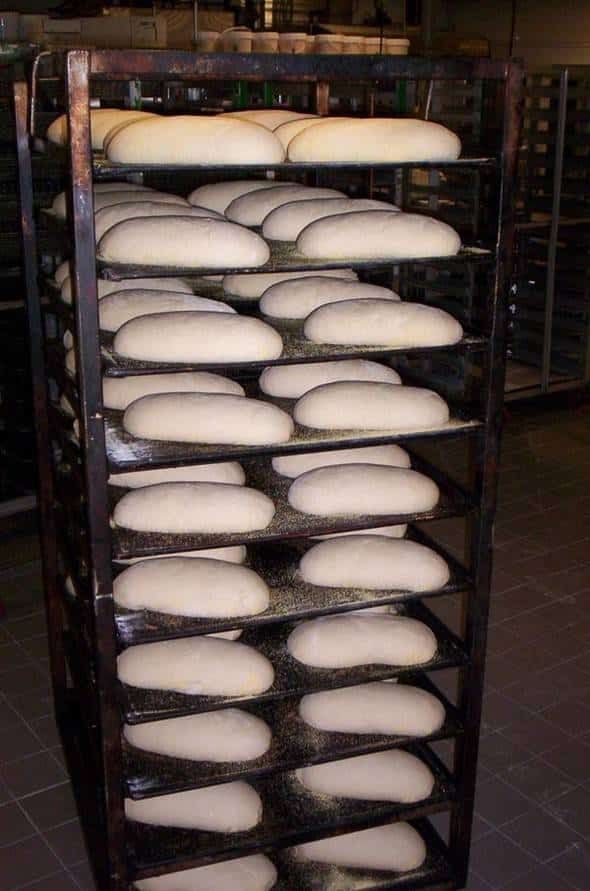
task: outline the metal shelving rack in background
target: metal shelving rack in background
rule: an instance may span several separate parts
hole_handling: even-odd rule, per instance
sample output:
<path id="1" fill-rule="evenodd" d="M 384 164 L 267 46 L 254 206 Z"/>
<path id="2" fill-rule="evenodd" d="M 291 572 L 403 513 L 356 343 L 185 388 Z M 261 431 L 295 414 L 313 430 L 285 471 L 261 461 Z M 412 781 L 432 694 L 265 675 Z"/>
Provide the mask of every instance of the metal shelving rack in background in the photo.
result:
<path id="1" fill-rule="evenodd" d="M 40 472 L 44 564 L 53 681 L 58 719 L 100 891 L 124 891 L 136 879 L 260 851 L 268 852 L 280 871 L 276 891 L 336 891 L 464 887 L 467 876 L 481 708 L 505 365 L 505 322 L 513 235 L 512 198 L 518 143 L 522 73 L 514 63 L 474 59 L 444 60 L 398 57 L 201 56 L 180 52 L 72 51 L 66 56 L 71 192 L 70 213 L 75 311 L 61 304 L 50 287 L 42 286 L 51 323 L 76 331 L 77 384 L 64 373 L 61 341 L 46 338 L 36 269 L 26 83 L 15 84 L 21 193 Z M 396 364 L 406 382 L 424 381 L 450 399 L 452 423 L 426 434 L 355 431 L 314 435 L 298 428 L 290 442 L 275 448 L 235 450 L 134 442 L 122 433 L 120 416 L 102 407 L 102 375 L 152 373 L 161 367 L 130 365 L 113 354 L 98 327 L 92 181 L 141 174 L 147 183 L 159 173 L 226 178 L 261 174 L 260 167 L 209 169 L 121 168 L 91 156 L 88 109 L 93 84 L 136 77 L 203 83 L 240 80 L 307 83 L 317 113 L 328 114 L 330 93 L 352 82 L 379 85 L 433 79 L 486 82 L 503 122 L 495 142 L 460 162 L 428 165 L 278 165 L 274 173 L 348 185 L 353 194 L 375 194 L 375 177 L 389 175 L 391 196 L 404 208 L 409 169 L 474 166 L 490 184 L 485 232 L 449 261 L 347 261 L 364 279 L 397 283 L 405 299 L 413 299 L 406 282 L 420 269 L 472 267 L 473 288 L 460 311 L 466 332 L 463 342 L 446 350 L 382 350 L 379 360 Z M 245 628 L 243 639 L 264 651 L 275 665 L 276 682 L 265 696 L 239 700 L 240 706 L 264 717 L 273 731 L 273 748 L 257 762 L 217 766 L 151 757 L 121 742 L 122 721 L 139 722 L 234 705 L 236 701 L 125 688 L 117 680 L 116 660 L 120 649 L 149 640 L 208 633 L 237 625 Z M 226 460 L 231 454 L 244 460 L 248 483 L 268 493 L 277 506 L 275 517 L 266 531 L 244 535 L 154 535 L 110 527 L 113 494 L 108 475 L 125 470 Z M 414 468 L 429 474 L 440 485 L 441 501 L 431 512 L 412 515 L 321 518 L 299 514 L 288 506 L 285 482 L 270 470 L 268 454 L 398 441 L 409 444 Z M 115 607 L 112 591 L 117 558 L 222 546 L 237 542 L 247 543 L 249 562 L 269 582 L 272 603 L 266 613 L 240 621 L 173 620 L 163 615 L 130 614 Z M 310 535 L 409 522 L 411 535 L 447 556 L 452 580 L 441 590 L 422 593 L 298 588 L 296 566 Z M 428 666 L 368 666 L 328 672 L 305 669 L 290 658 L 285 643 L 292 622 L 303 617 L 360 608 L 375 603 L 397 603 L 429 624 L 438 638 L 438 654 Z M 313 733 L 298 719 L 297 700 L 305 692 L 387 677 L 398 677 L 436 693 L 446 707 L 446 723 L 431 739 L 417 739 Z M 295 767 L 398 746 L 410 747 L 429 762 L 437 780 L 431 797 L 415 805 L 331 800 L 305 793 L 293 774 Z M 139 826 L 124 819 L 124 796 L 140 797 L 230 780 L 246 778 L 258 788 L 266 808 L 262 824 L 248 833 L 224 835 Z M 421 869 L 400 875 L 333 868 L 295 861 L 287 849 L 296 843 L 399 820 L 410 819 L 424 836 L 429 856 Z M 464 383 L 458 394 L 431 371 L 443 353 L 464 356 Z M 300 330 L 289 331 L 287 361 L 334 359 L 338 349 L 308 351 Z M 465 552 L 459 558 L 448 552 L 437 521 L 458 521 Z M 438 617 L 436 605 L 451 597 L 461 599 L 461 620 L 456 631 Z M 267 269 L 301 269 L 314 266 L 293 253 L 274 250 Z M 79 447 L 71 438 L 71 423 L 54 402 L 58 391 L 66 394 L 80 418 Z M 235 365 L 223 370 L 254 389 L 260 367 Z M 99 274 L 115 279 L 131 274 L 156 275 L 156 270 L 107 266 Z M 451 475 L 449 454 L 464 451 L 464 474 Z M 443 693 L 442 669 L 452 669 L 454 690 Z M 450 818 L 444 830 L 434 824 L 441 814 Z M 62 582 L 69 574 L 75 595 Z M 213 270 L 191 270 L 197 277 Z"/>

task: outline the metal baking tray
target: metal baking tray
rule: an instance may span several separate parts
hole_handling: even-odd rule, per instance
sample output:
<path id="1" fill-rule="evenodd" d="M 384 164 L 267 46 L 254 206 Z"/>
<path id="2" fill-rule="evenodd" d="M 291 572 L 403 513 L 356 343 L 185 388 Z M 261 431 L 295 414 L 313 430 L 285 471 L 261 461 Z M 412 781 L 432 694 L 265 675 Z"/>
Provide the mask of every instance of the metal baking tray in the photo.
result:
<path id="1" fill-rule="evenodd" d="M 263 445 L 241 445 L 188 443 L 142 439 L 127 433 L 123 427 L 123 411 L 104 410 L 106 450 L 110 471 L 115 472 L 232 460 L 243 460 L 264 455 L 276 455 L 360 447 L 436 437 L 448 437 L 474 434 L 484 426 L 479 420 L 454 414 L 447 424 L 425 430 L 368 430 L 364 429 L 342 430 L 322 430 L 295 424 L 294 431 L 288 442 Z M 263 401 L 273 404 L 292 414 L 294 400 L 281 400 L 263 396 Z"/>
<path id="2" fill-rule="evenodd" d="M 267 851 L 278 870 L 279 878 L 271 891 L 416 891 L 423 888 L 429 891 L 450 891 L 456 887 L 448 851 L 428 819 L 422 818 L 410 821 L 422 836 L 427 846 L 427 856 L 425 862 L 418 869 L 402 873 L 353 869 L 300 861 L 289 848 Z M 158 873 L 173 871 L 176 867 L 172 862 L 167 869 L 157 869 Z M 146 869 L 141 874 L 150 875 L 155 873 Z M 137 885 L 132 886 L 137 891 Z"/>
<path id="3" fill-rule="evenodd" d="M 142 532 L 116 526 L 112 528 L 113 560 L 241 544 L 268 542 L 280 539 L 303 538 L 345 531 L 359 530 L 388 525 L 397 525 L 463 515 L 473 506 L 473 498 L 453 480 L 423 460 L 412 457 L 413 468 L 428 475 L 436 481 L 441 491 L 440 501 L 433 509 L 414 514 L 322 516 L 301 513 L 290 506 L 287 496 L 291 481 L 275 473 L 269 462 L 263 459 L 251 462 L 247 472 L 248 484 L 262 491 L 274 501 L 276 509 L 274 517 L 265 529 L 242 533 L 168 533 Z M 125 490 L 110 487 L 112 507 L 125 494 Z"/>
<path id="4" fill-rule="evenodd" d="M 484 263 L 494 262 L 494 251 L 472 246 L 463 247 L 456 255 L 450 257 L 406 258 L 387 257 L 366 259 L 349 257 L 345 259 L 315 258 L 308 258 L 298 253 L 294 243 L 267 241 L 272 253 L 268 262 L 261 266 L 236 268 L 184 267 L 114 263 L 105 260 L 97 253 L 97 272 L 105 279 L 116 280 L 145 277 L 218 275 L 273 272 L 347 268 L 363 269 L 384 267 L 389 268 L 394 265 L 410 266 L 414 265 L 427 266 L 431 264 Z"/>
<path id="5" fill-rule="evenodd" d="M 346 588 L 333 588 L 311 585 L 303 581 L 298 574 L 298 566 L 303 553 L 314 543 L 297 541 L 286 544 L 271 544 L 251 546 L 248 551 L 248 565 L 266 581 L 270 590 L 270 604 L 266 611 L 258 615 L 229 619 L 200 618 L 167 614 L 148 610 L 131 610 L 115 605 L 115 616 L 119 640 L 123 646 L 229 630 L 233 628 L 258 627 L 278 622 L 298 620 L 331 613 L 348 611 L 371 606 L 390 604 L 402 607 L 404 603 L 457 592 L 469 588 L 471 580 L 464 567 L 429 537 L 416 529 L 412 529 L 407 537 L 426 545 L 439 553 L 447 562 L 451 570 L 451 578 L 445 586 L 437 590 L 419 592 Z M 426 618 L 434 631 L 435 616 L 429 610 Z M 420 602 L 412 603 L 411 610 L 415 613 L 421 609 Z"/>
<path id="6" fill-rule="evenodd" d="M 127 820 L 127 837 L 133 861 L 137 870 L 150 870 L 170 864 L 194 864 L 195 860 L 208 863 L 265 850 L 270 845 L 285 846 L 401 820 L 412 819 L 450 809 L 456 793 L 452 779 L 440 761 L 430 752 L 429 760 L 436 771 L 436 783 L 431 797 L 425 801 L 412 804 L 366 801 L 334 797 L 310 792 L 298 781 L 294 771 L 287 771 L 267 778 L 251 781 L 263 801 L 263 818 L 260 824 L 251 830 L 233 833 L 219 833 L 144 824 Z"/>

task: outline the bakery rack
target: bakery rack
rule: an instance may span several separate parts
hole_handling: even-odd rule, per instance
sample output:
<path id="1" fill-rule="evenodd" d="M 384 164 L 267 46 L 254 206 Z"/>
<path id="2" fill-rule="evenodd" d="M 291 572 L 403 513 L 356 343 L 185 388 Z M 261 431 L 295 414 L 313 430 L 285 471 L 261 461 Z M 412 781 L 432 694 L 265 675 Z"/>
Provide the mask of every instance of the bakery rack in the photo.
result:
<path id="1" fill-rule="evenodd" d="M 138 879 L 260 851 L 268 853 L 280 872 L 276 891 L 371 891 L 462 888 L 467 877 L 481 710 L 503 388 L 507 297 L 513 235 L 512 197 L 519 133 L 522 72 L 517 64 L 483 59 L 442 60 L 404 57 L 194 55 L 186 52 L 73 51 L 64 56 L 70 135 L 70 255 L 74 265 L 75 312 L 57 301 L 55 289 L 37 279 L 27 82 L 15 84 L 20 185 L 39 465 L 43 556 L 52 673 L 57 715 L 97 882 L 100 891 L 124 891 Z M 432 267 L 441 270 L 470 269 L 471 291 L 455 304 L 467 335 L 459 345 L 442 350 L 353 351 L 397 365 L 405 381 L 434 386 L 450 401 L 452 422 L 428 434 L 354 431 L 315 433 L 299 429 L 285 446 L 239 450 L 132 441 L 121 430 L 120 416 L 102 408 L 102 375 L 150 374 L 161 366 L 120 361 L 98 328 L 92 179 L 134 176 L 192 176 L 195 186 L 211 169 L 120 167 L 90 153 L 89 104 L 94 85 L 137 78 L 201 83 L 244 81 L 305 84 L 318 114 L 329 114 L 331 93 L 352 82 L 386 89 L 419 80 L 474 82 L 486 90 L 486 105 L 502 123 L 492 139 L 446 165 L 379 165 L 379 179 L 399 205 L 406 206 L 409 170 L 475 168 L 490 187 L 479 237 L 452 260 L 347 261 L 364 278 L 396 285 L 409 300 L 413 279 Z M 236 627 L 236 622 L 193 620 L 117 609 L 112 598 L 113 579 L 129 557 L 246 542 L 249 564 L 264 576 L 272 592 L 268 612 L 238 623 L 246 639 L 268 654 L 276 669 L 275 685 L 264 695 L 245 698 L 209 698 L 126 688 L 117 680 L 116 655 L 126 646 Z M 109 475 L 125 470 L 226 460 L 231 455 L 243 459 L 249 483 L 271 495 L 278 509 L 268 529 L 246 535 L 160 535 L 110 528 L 110 513 L 122 489 L 108 485 Z M 321 518 L 300 515 L 287 505 L 285 481 L 269 469 L 269 454 L 399 441 L 410 448 L 413 466 L 434 478 L 441 490 L 441 502 L 430 512 L 408 516 Z M 409 535 L 445 555 L 452 573 L 442 590 L 425 592 L 314 589 L 298 580 L 294 569 L 310 535 L 409 522 Z M 430 664 L 406 667 L 368 665 L 325 673 L 295 664 L 284 645 L 292 623 L 300 618 L 388 603 L 428 623 L 437 637 L 439 650 Z M 447 709 L 444 727 L 427 739 L 319 733 L 300 723 L 296 700 L 305 692 L 389 677 L 423 687 L 437 695 Z M 266 720 L 274 733 L 271 749 L 255 762 L 215 765 L 157 757 L 135 750 L 121 739 L 122 721 L 139 722 L 225 707 L 236 702 Z M 297 767 L 398 746 L 416 752 L 430 765 L 436 780 L 431 798 L 413 805 L 328 799 L 304 791 L 293 774 Z M 140 827 L 124 819 L 124 795 L 136 798 L 227 781 L 247 777 L 258 789 L 265 803 L 263 822 L 253 831 L 229 835 Z M 428 858 L 417 871 L 400 874 L 343 869 L 296 861 L 288 848 L 296 843 L 399 820 L 411 820 L 427 842 Z M 289 175 L 316 182 L 349 182 L 353 194 L 376 194 L 376 170 L 369 165 L 287 165 Z M 334 350 L 308 349 L 296 327 L 286 333 L 289 362 L 334 358 Z M 456 393 L 440 373 L 441 356 L 462 356 L 463 387 Z M 64 372 L 61 333 L 75 330 L 78 384 Z M 258 368 L 236 365 L 215 369 L 239 378 L 255 394 Z M 98 266 L 101 276 L 156 275 L 156 270 Z M 462 555 L 439 529 L 450 518 L 459 523 Z M 459 627 L 440 618 L 438 606 L 460 601 Z M 273 251 L 274 268 L 305 268 L 297 256 Z M 216 171 L 216 177 L 261 174 L 259 165 Z M 56 398 L 65 393 L 79 418 L 79 434 Z M 464 472 L 454 473 L 456 449 L 465 454 Z"/>

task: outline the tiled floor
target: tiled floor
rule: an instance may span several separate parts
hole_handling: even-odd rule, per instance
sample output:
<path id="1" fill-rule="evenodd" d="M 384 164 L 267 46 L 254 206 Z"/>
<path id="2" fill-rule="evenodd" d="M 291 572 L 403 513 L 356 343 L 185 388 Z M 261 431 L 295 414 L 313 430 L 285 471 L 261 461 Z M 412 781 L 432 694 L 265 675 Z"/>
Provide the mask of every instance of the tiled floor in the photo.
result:
<path id="1" fill-rule="evenodd" d="M 502 466 L 480 774 L 477 793 L 475 833 L 469 891 L 572 891 L 588 891 L 590 880 L 590 407 L 525 411 L 512 404 L 507 421 Z M 7 614 L 0 633 L 0 891 L 70 891 L 93 888 L 51 712 L 38 560 L 33 539 L 23 532 L 18 538 L 0 538 L 0 578 Z M 447 603 L 449 621 L 456 604 Z"/>

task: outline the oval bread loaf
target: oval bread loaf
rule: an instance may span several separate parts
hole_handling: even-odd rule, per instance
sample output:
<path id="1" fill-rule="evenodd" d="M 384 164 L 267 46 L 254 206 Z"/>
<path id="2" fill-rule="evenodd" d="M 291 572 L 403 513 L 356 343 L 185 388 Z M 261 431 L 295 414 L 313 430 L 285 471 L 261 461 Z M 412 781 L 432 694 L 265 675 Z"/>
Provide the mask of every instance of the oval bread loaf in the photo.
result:
<path id="1" fill-rule="evenodd" d="M 123 221 L 110 228 L 102 237 L 98 246 L 98 255 L 103 261 L 153 266 L 213 269 L 258 267 L 264 265 L 270 257 L 269 248 L 261 237 L 245 228 L 226 221 L 199 217 L 170 216 L 162 218 L 141 218 Z"/>
<path id="2" fill-rule="evenodd" d="M 213 864 L 135 881 L 138 891 L 209 891 L 216 889 L 223 891 L 270 891 L 276 883 L 277 871 L 271 861 L 263 855 L 258 854 L 243 858 L 239 858 Z"/>
<path id="3" fill-rule="evenodd" d="M 101 299 L 99 306 L 99 322 L 101 330 L 115 332 L 124 324 L 134 318 L 155 313 L 185 311 L 201 311 L 235 313 L 234 309 L 224 302 L 181 292 L 167 291 L 157 291 L 146 289 L 131 290 L 114 292 Z"/>
<path id="4" fill-rule="evenodd" d="M 91 146 L 94 151 L 102 151 L 105 138 L 112 128 L 123 123 L 130 123 L 153 115 L 142 111 L 115 109 L 90 109 Z M 47 139 L 54 144 L 67 145 L 68 139 L 68 128 L 67 115 L 63 114 L 52 122 L 47 131 Z"/>
<path id="5" fill-rule="evenodd" d="M 298 398 L 317 386 L 342 380 L 365 381 L 377 381 L 395 384 L 402 383 L 396 370 L 369 360 L 355 359 L 328 362 L 297 364 L 269 367 L 264 370 L 259 379 L 260 389 L 266 394 L 281 398 Z"/>
<path id="6" fill-rule="evenodd" d="M 210 464 L 200 464 L 169 468 L 158 468 L 139 471 L 133 471 L 110 475 L 108 479 L 109 485 L 121 488 L 137 489 L 166 482 L 212 482 L 239 485 L 245 485 L 245 474 L 240 464 L 236 462 L 219 462 Z"/>
<path id="7" fill-rule="evenodd" d="M 242 195 L 257 190 L 295 184 L 287 182 L 266 179 L 262 180 L 248 180 L 241 180 L 206 184 L 197 188 L 189 194 L 188 199 L 190 204 L 208 208 L 223 214 L 231 202 Z"/>
<path id="8" fill-rule="evenodd" d="M 181 212 L 175 207 L 171 209 L 170 204 L 154 199 L 154 201 L 146 201 L 142 202 L 128 201 L 103 207 L 95 212 L 94 221 L 96 243 L 113 226 L 124 220 L 146 217 L 153 217 L 170 216 Z M 183 206 L 182 216 L 213 218 L 223 219 L 221 215 L 212 210 L 194 206 Z"/>
<path id="9" fill-rule="evenodd" d="M 269 287 L 277 283 L 291 280 L 325 276 L 347 280 L 357 280 L 358 276 L 351 268 L 332 270 L 315 270 L 291 272 L 273 273 L 230 274 L 223 277 L 223 289 L 225 294 L 243 298 L 255 299 L 261 297 Z"/>
<path id="10" fill-rule="evenodd" d="M 314 221 L 341 214 L 377 210 L 393 212 L 399 212 L 399 208 L 386 202 L 372 199 L 353 199 L 345 198 L 319 198 L 303 201 L 297 199 L 282 205 L 269 213 L 265 218 L 262 225 L 262 234 L 264 238 L 277 241 L 294 242 L 305 227 Z"/>
<path id="11" fill-rule="evenodd" d="M 226 210 L 226 215 L 228 219 L 245 226 L 261 226 L 269 213 L 278 207 L 290 202 L 325 198 L 344 197 L 343 193 L 335 189 L 327 188 L 320 188 L 298 185 L 287 186 L 250 192 L 233 200 Z"/>
<path id="12" fill-rule="evenodd" d="M 94 192 L 94 213 L 98 212 L 104 209 L 131 203 L 149 205 L 155 202 L 167 205 L 172 208 L 169 212 L 173 213 L 173 208 L 177 207 L 189 210 L 189 206 L 186 200 L 179 196 L 152 190 L 137 190 L 132 188 L 128 190 L 120 190 L 104 192 Z M 54 199 L 51 209 L 58 219 L 66 219 L 68 211 L 67 207 L 66 192 L 61 192 Z"/>
<path id="13" fill-rule="evenodd" d="M 113 518 L 115 525 L 139 531 L 177 533 L 242 533 L 265 529 L 272 520 L 275 510 L 273 502 L 264 494 L 254 489 L 235 485 L 199 482 L 195 483 L 170 482 L 130 491 L 123 496 L 114 509 Z"/>
<path id="14" fill-rule="evenodd" d="M 160 826 L 166 826 L 214 832 L 232 832 L 245 831 L 257 825 L 262 817 L 262 802 L 257 792 L 244 781 L 235 782 L 137 800 L 125 799 L 125 816 L 130 820 Z"/>
<path id="15" fill-rule="evenodd" d="M 325 305 L 344 301 L 373 299 L 391 301 L 400 301 L 399 295 L 389 289 L 356 281 L 350 281 L 331 276 L 331 271 L 322 276 L 315 274 L 311 277 L 291 279 L 274 284 L 265 291 L 260 300 L 260 310 L 269 317 L 278 318 L 304 319 L 317 308 Z"/>
<path id="16" fill-rule="evenodd" d="M 421 866 L 426 857 L 426 847 L 419 833 L 408 823 L 400 822 L 391 825 L 381 826 L 303 844 L 293 849 L 300 859 L 353 868 L 388 871 L 398 873 L 414 870 Z"/>
<path id="17" fill-rule="evenodd" d="M 439 499 L 439 490 L 435 483 L 426 476 L 409 469 L 365 464 L 353 464 L 319 468 L 309 471 L 296 478 L 289 488 L 288 501 L 295 510 L 318 516 L 335 516 L 390 515 L 425 512 L 435 507 Z"/>
<path id="18" fill-rule="evenodd" d="M 258 362 L 276 359 L 281 355 L 283 346 L 281 337 L 274 329 L 259 319 L 234 314 L 203 312 L 176 312 L 149 315 L 131 320 L 118 330 L 114 339 L 114 349 L 120 355 L 145 361 L 199 363 Z"/>
<path id="19" fill-rule="evenodd" d="M 274 131 L 281 125 L 292 121 L 309 120 L 317 120 L 316 116 L 293 111 L 285 109 L 248 109 L 248 110 L 228 112 L 224 116 L 224 118 L 231 117 L 252 122 L 264 127 L 269 130 Z"/>
<path id="20" fill-rule="evenodd" d="M 138 289 L 160 291 L 170 291 L 188 294 L 193 294 L 193 290 L 189 283 L 180 278 L 155 277 L 151 278 L 123 279 L 114 281 L 97 279 L 97 294 L 99 300 L 112 293 L 127 290 L 134 290 Z M 60 291 L 60 299 L 67 304 L 72 304 L 73 287 L 71 278 L 67 277 L 63 282 Z"/>
<path id="21" fill-rule="evenodd" d="M 295 478 L 308 471 L 321 467 L 348 464 L 374 464 L 410 468 L 410 458 L 406 451 L 394 444 L 389 445 L 374 446 L 318 452 L 309 452 L 298 454 L 276 456 L 272 458 L 272 468 L 283 477 Z"/>
<path id="22" fill-rule="evenodd" d="M 230 394 L 236 396 L 244 396 L 244 391 L 240 384 L 236 382 L 219 375 L 207 372 L 180 372 L 178 373 L 128 376 L 119 378 L 103 376 L 103 403 L 106 408 L 118 410 L 125 410 L 132 402 L 147 395 L 159 393 L 172 393 L 189 392 Z"/>

